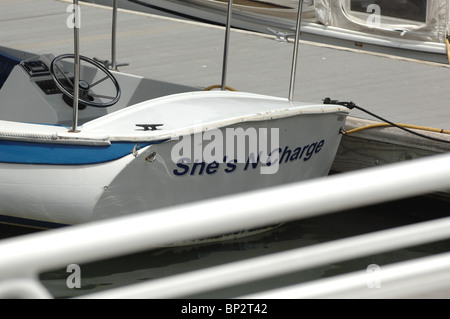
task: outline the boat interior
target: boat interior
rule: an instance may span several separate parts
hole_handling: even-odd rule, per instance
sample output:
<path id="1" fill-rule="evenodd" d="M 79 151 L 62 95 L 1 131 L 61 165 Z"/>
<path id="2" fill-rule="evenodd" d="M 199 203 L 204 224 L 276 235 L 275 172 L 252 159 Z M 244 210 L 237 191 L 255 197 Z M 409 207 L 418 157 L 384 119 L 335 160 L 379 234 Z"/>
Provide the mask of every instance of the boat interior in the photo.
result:
<path id="1" fill-rule="evenodd" d="M 42 54 L 38 55 L 8 48 L 0 47 L 0 119 L 8 121 L 70 126 L 73 120 L 73 100 L 61 91 L 51 73 L 52 69 L 52 63 L 55 58 L 53 54 Z M 78 119 L 80 125 L 89 121 L 146 100 L 183 92 L 198 91 L 198 88 L 169 83 L 109 70 L 111 78 L 97 66 L 88 61 L 80 60 L 80 91 L 83 91 L 82 86 L 87 86 L 86 94 L 80 96 Z M 60 80 L 63 87 L 74 78 L 73 55 L 71 58 L 61 59 L 53 67 L 56 79 Z M 97 103 L 93 106 L 84 104 L 81 100 Z M 115 96 L 119 99 L 112 105 L 108 105 Z M 74 91 L 68 86 L 69 93 Z M 113 84 L 117 80 L 117 87 Z"/>

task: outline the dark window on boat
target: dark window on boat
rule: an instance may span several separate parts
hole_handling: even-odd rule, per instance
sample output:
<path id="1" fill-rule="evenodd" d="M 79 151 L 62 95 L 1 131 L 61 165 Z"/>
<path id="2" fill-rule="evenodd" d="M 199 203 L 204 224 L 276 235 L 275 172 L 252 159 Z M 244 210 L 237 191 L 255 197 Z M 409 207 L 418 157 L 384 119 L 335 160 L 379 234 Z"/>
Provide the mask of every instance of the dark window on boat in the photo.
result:
<path id="1" fill-rule="evenodd" d="M 382 16 L 387 16 L 392 17 L 423 22 L 426 22 L 427 0 L 351 0 L 351 10 L 361 12 L 367 12 L 367 7 L 372 4 L 378 5 L 380 7 Z M 372 11 L 368 12 L 371 13 Z"/>

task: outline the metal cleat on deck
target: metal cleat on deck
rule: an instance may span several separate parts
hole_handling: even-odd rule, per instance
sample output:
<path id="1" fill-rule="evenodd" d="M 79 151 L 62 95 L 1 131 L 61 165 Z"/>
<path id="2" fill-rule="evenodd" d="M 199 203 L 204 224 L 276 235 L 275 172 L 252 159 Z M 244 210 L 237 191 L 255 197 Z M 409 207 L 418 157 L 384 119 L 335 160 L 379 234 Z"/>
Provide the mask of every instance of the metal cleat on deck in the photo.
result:
<path id="1" fill-rule="evenodd" d="M 164 125 L 162 124 L 136 124 L 136 126 L 141 127 L 145 130 L 143 131 L 147 131 L 149 130 L 154 131 L 159 129 L 157 128 Z"/>
<path id="2" fill-rule="evenodd" d="M 293 36 L 296 34 L 294 33 L 284 32 L 275 30 L 271 28 L 267 27 L 267 30 L 274 34 L 276 36 L 275 40 L 281 42 L 288 42 L 288 36 Z"/>

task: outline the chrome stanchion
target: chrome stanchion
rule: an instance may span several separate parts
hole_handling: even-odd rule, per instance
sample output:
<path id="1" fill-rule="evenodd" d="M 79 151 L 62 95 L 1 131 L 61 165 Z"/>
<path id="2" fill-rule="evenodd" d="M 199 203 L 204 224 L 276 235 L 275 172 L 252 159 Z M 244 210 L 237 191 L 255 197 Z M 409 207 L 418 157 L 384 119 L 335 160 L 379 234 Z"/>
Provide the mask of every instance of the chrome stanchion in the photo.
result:
<path id="1" fill-rule="evenodd" d="M 73 106 L 73 122 L 71 132 L 78 132 L 77 126 L 78 120 L 78 109 L 79 91 L 80 69 L 80 57 L 79 50 L 80 52 L 79 43 L 79 12 L 77 12 L 78 8 L 78 0 L 73 0 L 74 8 L 74 33 L 74 80 L 73 87 L 74 91 Z"/>
<path id="2" fill-rule="evenodd" d="M 299 0 L 298 14 L 297 19 L 296 31 L 295 35 L 294 50 L 292 62 L 291 76 L 289 92 L 289 101 L 293 101 L 294 98 L 295 80 L 297 66 L 298 50 L 300 36 L 301 22 L 302 8 L 303 4 L 303 0 Z"/>
<path id="3" fill-rule="evenodd" d="M 111 40 L 111 61 L 99 59 L 94 57 L 94 61 L 95 60 L 101 63 L 107 68 L 112 70 L 117 71 L 119 66 L 127 66 L 130 64 L 128 63 L 122 63 L 118 64 L 117 62 L 116 53 L 116 45 L 117 39 L 116 41 L 117 27 L 117 20 L 118 4 L 118 0 L 114 0 L 113 5 L 112 27 Z"/>
<path id="4" fill-rule="evenodd" d="M 229 0 L 228 3 L 228 9 L 226 25 L 225 41 L 224 48 L 223 64 L 222 73 L 222 78 L 221 89 L 224 90 L 226 89 L 226 77 L 227 73 L 228 57 L 228 53 L 229 41 L 231 24 L 232 6 L 233 0 Z"/>

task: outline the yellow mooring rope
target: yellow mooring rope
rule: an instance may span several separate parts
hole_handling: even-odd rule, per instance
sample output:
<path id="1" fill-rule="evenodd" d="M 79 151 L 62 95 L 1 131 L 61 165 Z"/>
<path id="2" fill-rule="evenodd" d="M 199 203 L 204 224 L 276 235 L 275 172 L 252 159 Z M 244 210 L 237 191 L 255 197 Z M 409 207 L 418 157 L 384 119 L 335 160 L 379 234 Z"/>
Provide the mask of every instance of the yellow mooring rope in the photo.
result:
<path id="1" fill-rule="evenodd" d="M 205 91 L 209 91 L 216 88 L 220 88 L 223 86 L 219 85 L 212 85 L 203 89 Z M 226 89 L 230 91 L 238 91 L 228 86 L 225 86 L 225 90 Z"/>
<path id="2" fill-rule="evenodd" d="M 430 127 L 420 126 L 407 124 L 399 123 L 394 123 L 397 125 L 406 128 L 416 129 L 426 131 L 440 133 L 446 134 L 450 134 L 450 130 L 439 129 Z M 378 124 L 373 124 L 353 129 L 344 132 L 345 136 L 346 135 L 377 127 L 385 127 L 390 126 L 394 127 L 391 124 L 387 123 L 376 123 Z"/>

